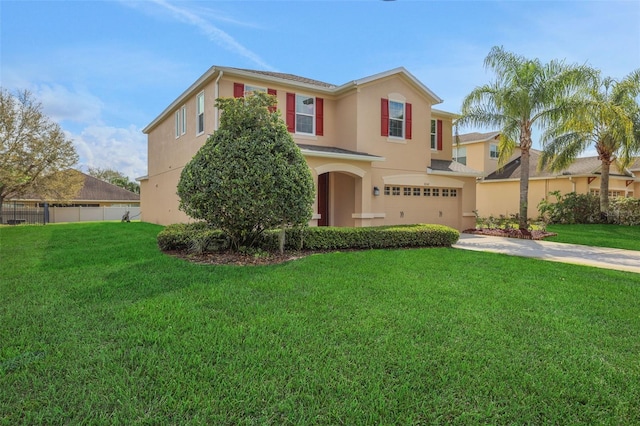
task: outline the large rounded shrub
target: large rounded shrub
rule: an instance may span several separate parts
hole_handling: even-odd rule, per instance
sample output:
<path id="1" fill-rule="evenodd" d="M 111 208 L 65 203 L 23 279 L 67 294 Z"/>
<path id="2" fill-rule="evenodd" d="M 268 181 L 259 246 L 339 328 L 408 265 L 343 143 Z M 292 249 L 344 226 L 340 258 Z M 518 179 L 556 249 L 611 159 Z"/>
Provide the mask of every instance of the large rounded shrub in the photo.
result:
<path id="1" fill-rule="evenodd" d="M 180 209 L 193 218 L 203 220 L 226 233 L 233 249 L 254 245 L 265 230 L 287 226 L 305 226 L 312 217 L 312 206 L 314 199 L 314 187 L 312 175 L 299 149 L 293 140 L 278 112 L 273 111 L 274 97 L 260 92 L 245 98 L 229 99 L 217 99 L 217 105 L 222 111 L 220 128 L 212 135 L 182 171 L 178 187 Z"/>

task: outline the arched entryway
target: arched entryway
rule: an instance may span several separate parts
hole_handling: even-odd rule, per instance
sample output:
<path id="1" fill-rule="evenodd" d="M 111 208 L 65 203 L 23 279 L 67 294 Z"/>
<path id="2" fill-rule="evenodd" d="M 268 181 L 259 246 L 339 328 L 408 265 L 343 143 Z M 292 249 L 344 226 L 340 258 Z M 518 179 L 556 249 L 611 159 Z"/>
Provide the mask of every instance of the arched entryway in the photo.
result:
<path id="1" fill-rule="evenodd" d="M 353 215 L 362 212 L 362 182 L 366 172 L 359 167 L 346 163 L 326 163 L 314 167 L 317 177 L 317 205 L 317 226 L 336 226 L 341 227 L 356 226 L 356 219 Z"/>
<path id="2" fill-rule="evenodd" d="M 353 215 L 356 210 L 356 180 L 360 178 L 345 172 L 328 172 L 318 175 L 317 198 L 317 206 L 319 217 L 317 224 L 320 226 L 330 226 L 347 227 L 355 226 L 355 221 Z"/>

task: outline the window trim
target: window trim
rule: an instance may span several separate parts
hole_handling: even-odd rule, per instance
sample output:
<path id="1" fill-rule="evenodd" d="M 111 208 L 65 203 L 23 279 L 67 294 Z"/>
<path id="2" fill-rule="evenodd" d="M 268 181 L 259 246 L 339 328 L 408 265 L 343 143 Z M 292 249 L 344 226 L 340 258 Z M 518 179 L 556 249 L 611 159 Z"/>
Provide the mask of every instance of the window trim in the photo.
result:
<path id="1" fill-rule="evenodd" d="M 264 93 L 268 93 L 268 88 L 266 87 L 257 86 L 244 83 L 243 92 L 245 98 L 249 95 L 256 92 Z M 248 87 L 254 90 L 248 90 L 247 87 Z"/>
<path id="2" fill-rule="evenodd" d="M 314 136 L 316 135 L 316 121 L 317 101 L 315 96 L 299 93 L 295 93 L 295 102 L 294 106 L 295 122 L 294 124 L 295 128 L 295 134 Z M 298 103 L 298 97 L 302 97 L 313 100 L 313 113 L 309 114 L 300 112 L 299 113 L 297 109 Z M 307 117 L 311 117 L 311 132 L 306 132 L 298 130 L 298 116 L 301 115 Z"/>
<path id="3" fill-rule="evenodd" d="M 492 143 L 490 143 L 489 146 L 489 158 L 492 159 L 496 160 L 499 159 L 499 153 L 498 144 Z M 494 148 L 495 146 L 495 151 L 492 148 Z M 494 151 L 495 152 L 495 156 L 494 153 Z"/>
<path id="4" fill-rule="evenodd" d="M 204 91 L 202 91 L 196 95 L 196 136 L 202 135 L 204 132 L 205 124 L 204 126 L 205 112 L 205 95 Z M 199 110 L 202 108 L 202 111 Z M 199 127 L 202 126 L 202 129 Z M 202 101 L 199 100 L 202 99 Z"/>
<path id="5" fill-rule="evenodd" d="M 174 115 L 175 135 L 175 139 L 178 139 L 180 136 L 181 123 L 180 122 L 180 110 L 176 110 Z"/>
<path id="6" fill-rule="evenodd" d="M 181 121 L 182 119 L 181 128 L 181 135 L 185 135 L 186 133 L 186 123 L 187 119 L 186 110 L 186 105 L 183 105 L 180 110 L 181 112 Z"/>
<path id="7" fill-rule="evenodd" d="M 431 119 L 430 124 L 430 147 L 432 151 L 437 151 L 437 141 L 438 137 L 437 128 L 437 119 Z"/>
<path id="8" fill-rule="evenodd" d="M 389 106 L 388 129 L 388 137 L 395 139 L 405 139 L 406 133 L 406 116 L 407 112 L 406 105 L 408 103 L 398 100 L 390 99 L 388 100 Z M 392 117 L 392 103 L 398 104 L 402 106 L 402 118 L 400 119 Z M 400 136 L 392 135 L 392 121 L 401 121 L 401 130 L 402 134 Z"/>
<path id="9" fill-rule="evenodd" d="M 466 165 L 467 161 L 467 151 L 466 147 L 453 147 L 453 154 L 452 156 L 454 160 L 461 164 Z M 460 157 L 464 159 L 464 162 L 459 161 Z M 459 155 L 461 151 L 465 154 L 462 156 Z"/>

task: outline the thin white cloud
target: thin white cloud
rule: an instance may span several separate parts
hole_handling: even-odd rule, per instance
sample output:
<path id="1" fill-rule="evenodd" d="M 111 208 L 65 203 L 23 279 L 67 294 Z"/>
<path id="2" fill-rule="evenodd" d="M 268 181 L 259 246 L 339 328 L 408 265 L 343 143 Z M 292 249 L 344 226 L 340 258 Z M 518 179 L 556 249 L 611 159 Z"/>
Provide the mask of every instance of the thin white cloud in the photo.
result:
<path id="1" fill-rule="evenodd" d="M 126 128 L 120 128 L 108 126 L 95 125 L 86 127 L 77 134 L 66 132 L 67 137 L 73 141 L 80 158 L 80 168 L 85 171 L 90 167 L 109 168 L 122 172 L 132 180 L 147 173 L 147 152 L 146 137 L 138 127 L 132 125 Z"/>
<path id="2" fill-rule="evenodd" d="M 103 102 L 97 97 L 85 90 L 79 90 L 73 91 L 61 85 L 55 84 L 41 84 L 33 86 L 32 90 L 35 96 L 43 104 L 43 112 L 53 120 L 57 122 L 66 121 L 81 123 L 94 123 L 100 119 L 102 112 Z"/>
<path id="3" fill-rule="evenodd" d="M 175 4 L 165 0 L 150 0 L 150 2 L 161 7 L 170 14 L 173 19 L 196 28 L 201 32 L 211 41 L 223 48 L 241 56 L 249 60 L 264 69 L 273 71 L 276 69 L 268 64 L 258 55 L 241 44 L 230 35 L 202 17 L 210 14 L 203 12 L 201 7 L 199 13 L 193 12 L 192 8 L 181 7 Z M 229 18 L 224 18 L 225 21 L 232 22 Z"/>

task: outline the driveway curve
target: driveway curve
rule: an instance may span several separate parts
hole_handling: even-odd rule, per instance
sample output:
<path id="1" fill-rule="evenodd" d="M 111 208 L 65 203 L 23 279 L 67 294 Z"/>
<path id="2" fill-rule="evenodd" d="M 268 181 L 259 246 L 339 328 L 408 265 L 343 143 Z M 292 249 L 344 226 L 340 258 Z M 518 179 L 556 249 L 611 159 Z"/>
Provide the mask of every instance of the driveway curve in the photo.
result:
<path id="1" fill-rule="evenodd" d="M 538 240 L 530 240 L 471 234 L 462 233 L 458 242 L 451 247 L 459 249 L 491 252 L 523 257 L 528 257 L 551 261 L 575 264 L 622 271 L 640 273 L 640 251 L 606 248 L 553 242 Z"/>

